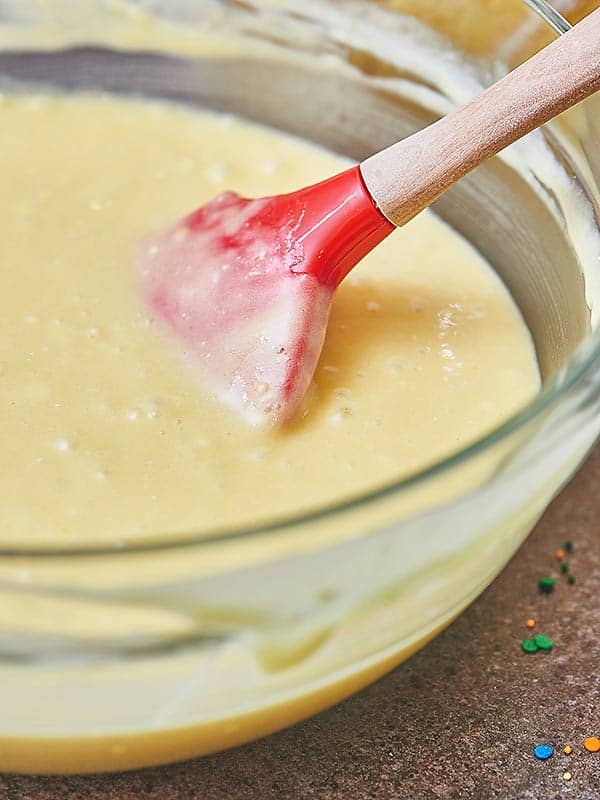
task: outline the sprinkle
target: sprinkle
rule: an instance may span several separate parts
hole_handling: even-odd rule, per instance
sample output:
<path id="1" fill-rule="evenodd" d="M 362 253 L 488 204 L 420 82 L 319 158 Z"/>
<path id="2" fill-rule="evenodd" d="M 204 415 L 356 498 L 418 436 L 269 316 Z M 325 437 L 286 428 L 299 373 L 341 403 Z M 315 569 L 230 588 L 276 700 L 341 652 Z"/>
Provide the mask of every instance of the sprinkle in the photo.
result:
<path id="1" fill-rule="evenodd" d="M 595 753 L 600 751 L 600 740 L 596 737 L 589 737 L 584 740 L 584 745 L 585 749 L 589 752 Z"/>
<path id="2" fill-rule="evenodd" d="M 530 629 L 535 627 L 535 620 L 533 619 L 528 619 L 526 622 L 526 627 Z"/>
<path id="3" fill-rule="evenodd" d="M 563 546 L 564 550 L 568 553 L 572 553 L 573 551 L 573 545 L 572 541 L 568 540 L 566 540 Z"/>
<path id="4" fill-rule="evenodd" d="M 534 749 L 534 756 L 540 760 L 546 760 L 552 756 L 554 751 L 552 747 L 548 744 L 538 744 Z"/>
<path id="5" fill-rule="evenodd" d="M 568 745 L 563 748 L 563 752 L 565 755 L 569 755 L 572 753 L 572 749 L 571 746 Z"/>
<path id="6" fill-rule="evenodd" d="M 567 579 L 568 583 L 572 586 L 575 582 L 575 576 L 571 575 L 569 575 Z"/>
<path id="7" fill-rule="evenodd" d="M 554 589 L 556 582 L 555 578 L 542 577 L 538 581 L 538 585 L 540 592 L 546 594 L 550 594 Z"/>
<path id="8" fill-rule="evenodd" d="M 569 565 L 565 562 L 563 562 L 562 564 L 561 562 L 560 569 L 561 573 L 564 574 L 568 573 L 569 569 Z"/>
<path id="9" fill-rule="evenodd" d="M 535 639 L 522 639 L 521 642 L 521 647 L 524 652 L 529 653 L 534 653 L 538 651 L 538 646 Z"/>
<path id="10" fill-rule="evenodd" d="M 560 548 L 555 551 L 554 555 L 556 559 L 560 561 L 561 560 L 565 557 L 565 550 L 561 548 Z"/>
<path id="11" fill-rule="evenodd" d="M 553 639 L 549 637 L 542 634 L 535 634 L 534 641 L 538 648 L 544 650 L 551 650 L 554 644 Z"/>
<path id="12" fill-rule="evenodd" d="M 567 771 L 562 776 L 565 781 L 570 781 L 572 777 L 572 775 L 571 773 Z"/>

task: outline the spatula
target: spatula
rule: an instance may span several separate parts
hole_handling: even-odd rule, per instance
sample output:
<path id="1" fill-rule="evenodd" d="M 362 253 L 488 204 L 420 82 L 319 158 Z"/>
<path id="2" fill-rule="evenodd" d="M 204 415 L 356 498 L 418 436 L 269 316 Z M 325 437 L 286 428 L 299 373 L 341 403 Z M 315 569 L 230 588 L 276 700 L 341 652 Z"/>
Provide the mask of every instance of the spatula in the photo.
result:
<path id="1" fill-rule="evenodd" d="M 228 191 L 171 226 L 147 238 L 138 249 L 142 291 L 152 312 L 174 336 L 213 396 L 242 412 L 251 423 L 285 423 L 296 415 L 313 375 L 324 341 L 331 302 L 336 288 L 351 269 L 396 227 L 404 225 L 473 168 L 544 123 L 600 89 L 600 9 L 459 110 L 329 180 L 289 194 L 249 200 Z"/>

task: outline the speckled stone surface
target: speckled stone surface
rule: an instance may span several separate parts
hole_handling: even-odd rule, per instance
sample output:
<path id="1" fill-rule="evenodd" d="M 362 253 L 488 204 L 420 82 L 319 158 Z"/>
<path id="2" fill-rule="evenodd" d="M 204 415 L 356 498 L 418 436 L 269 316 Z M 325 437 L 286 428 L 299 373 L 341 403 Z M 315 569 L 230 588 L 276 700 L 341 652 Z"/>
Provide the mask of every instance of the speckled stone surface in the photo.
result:
<path id="1" fill-rule="evenodd" d="M 587 753 L 581 744 L 586 736 L 600 736 L 600 446 L 579 474 L 554 503 L 528 541 L 495 583 L 448 629 L 413 658 L 367 690 L 309 721 L 250 745 L 212 757 L 175 766 L 119 775 L 61 778 L 0 777 L 0 800 L 269 800 L 277 798 L 328 800 L 551 800 L 600 800 L 600 753 Z M 570 587 L 561 576 L 552 595 L 539 595 L 536 584 L 538 576 L 559 572 L 553 553 L 567 539 L 573 540 L 576 550 L 569 559 L 577 582 Z M 535 617 L 537 630 L 555 638 L 554 651 L 529 655 L 521 652 L 519 641 L 528 634 L 524 620 Z M 543 763 L 533 758 L 533 747 L 542 741 L 554 745 L 556 754 Z M 570 757 L 561 752 L 567 743 L 574 748 Z M 561 777 L 567 769 L 573 774 L 570 783 Z"/>

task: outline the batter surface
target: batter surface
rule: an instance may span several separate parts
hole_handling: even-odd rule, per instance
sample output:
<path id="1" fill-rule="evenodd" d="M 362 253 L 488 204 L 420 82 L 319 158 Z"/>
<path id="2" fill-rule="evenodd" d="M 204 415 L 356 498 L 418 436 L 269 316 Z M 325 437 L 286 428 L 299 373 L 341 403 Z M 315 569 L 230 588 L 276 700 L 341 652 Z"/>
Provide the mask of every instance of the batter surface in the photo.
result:
<path id="1" fill-rule="evenodd" d="M 291 190 L 339 171 L 346 162 L 314 146 L 230 117 L 191 112 L 171 105 L 97 96 L 5 96 L 0 105 L 0 264 L 0 417 L 2 426 L 0 527 L 3 540 L 98 541 L 247 524 L 341 500 L 405 476 L 464 446 L 523 406 L 539 388 L 539 377 L 529 333 L 503 285 L 475 251 L 430 212 L 422 215 L 382 245 L 342 285 L 335 300 L 326 345 L 302 417 L 280 432 L 253 428 L 204 393 L 166 332 L 146 312 L 137 290 L 130 252 L 138 239 L 229 188 L 251 197 Z"/>

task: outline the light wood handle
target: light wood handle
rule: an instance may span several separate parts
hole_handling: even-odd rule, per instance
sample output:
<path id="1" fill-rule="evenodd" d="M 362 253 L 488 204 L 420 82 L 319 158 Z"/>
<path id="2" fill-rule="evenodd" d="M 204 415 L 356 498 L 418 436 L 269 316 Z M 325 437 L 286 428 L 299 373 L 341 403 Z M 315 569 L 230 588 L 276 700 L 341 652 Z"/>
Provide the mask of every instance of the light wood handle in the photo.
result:
<path id="1" fill-rule="evenodd" d="M 600 9 L 586 17 L 571 30 L 510 73 L 464 107 L 402 141 L 370 157 L 361 164 L 361 171 L 367 187 L 379 209 L 394 225 L 401 226 L 429 205 L 456 181 L 471 170 L 515 141 L 600 89 Z"/>

